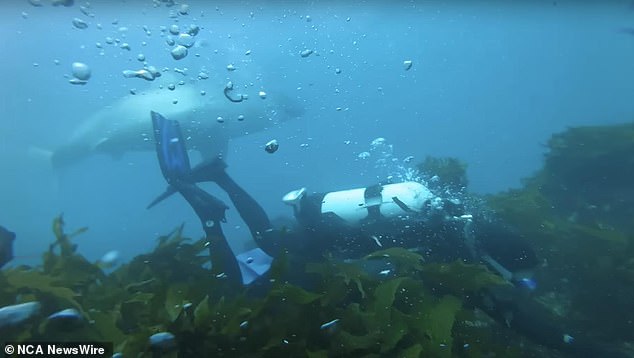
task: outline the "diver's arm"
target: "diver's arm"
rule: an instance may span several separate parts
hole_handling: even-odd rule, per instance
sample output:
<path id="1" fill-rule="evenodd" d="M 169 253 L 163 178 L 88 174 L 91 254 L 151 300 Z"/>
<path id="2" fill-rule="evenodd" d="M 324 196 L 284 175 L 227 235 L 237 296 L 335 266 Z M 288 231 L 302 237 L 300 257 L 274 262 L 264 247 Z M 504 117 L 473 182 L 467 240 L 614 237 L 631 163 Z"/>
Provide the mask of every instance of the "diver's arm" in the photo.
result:
<path id="1" fill-rule="evenodd" d="M 484 311 L 501 324 L 514 330 L 538 344 L 561 351 L 573 357 L 602 357 L 619 358 L 628 356 L 613 347 L 595 341 L 579 332 L 565 329 L 558 324 L 558 319 L 545 307 L 526 294 L 519 288 L 510 285 L 484 290 L 478 295 L 471 296 L 471 302 Z"/>

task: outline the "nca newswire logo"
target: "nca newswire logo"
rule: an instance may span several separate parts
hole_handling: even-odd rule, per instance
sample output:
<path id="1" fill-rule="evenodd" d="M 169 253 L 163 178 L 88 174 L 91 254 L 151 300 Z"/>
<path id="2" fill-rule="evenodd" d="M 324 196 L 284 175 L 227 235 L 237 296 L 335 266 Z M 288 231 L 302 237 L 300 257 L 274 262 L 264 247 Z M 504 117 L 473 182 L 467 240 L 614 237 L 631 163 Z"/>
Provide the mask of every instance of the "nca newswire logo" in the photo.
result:
<path id="1" fill-rule="evenodd" d="M 26 342 L 20 343 L 6 342 L 4 348 L 4 352 L 7 357 L 34 357 L 38 356 L 45 357 L 110 357 L 112 354 L 112 343 L 106 342 Z"/>

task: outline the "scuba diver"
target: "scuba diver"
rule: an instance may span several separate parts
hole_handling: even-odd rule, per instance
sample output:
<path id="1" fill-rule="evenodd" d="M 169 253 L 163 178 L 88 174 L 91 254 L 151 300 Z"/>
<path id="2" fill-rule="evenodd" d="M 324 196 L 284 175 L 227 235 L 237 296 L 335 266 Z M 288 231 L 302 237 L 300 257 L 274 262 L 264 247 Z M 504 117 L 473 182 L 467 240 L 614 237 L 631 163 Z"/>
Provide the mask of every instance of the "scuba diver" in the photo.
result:
<path id="1" fill-rule="evenodd" d="M 0 226 L 0 269 L 6 264 L 13 259 L 13 242 L 16 236 L 15 233 L 8 230 L 2 226 Z"/>
<path id="2" fill-rule="evenodd" d="M 200 220 L 209 244 L 212 267 L 220 267 L 229 287 L 268 285 L 267 274 L 275 257 L 282 252 L 290 252 L 304 262 L 314 259 L 323 259 L 325 247 L 344 258 L 357 257 L 388 247 L 421 248 L 423 253 L 443 256 L 446 261 L 462 260 L 485 263 L 512 284 L 486 289 L 468 298 L 468 303 L 485 311 L 489 316 L 540 344 L 579 357 L 622 357 L 622 354 L 585 338 L 581 333 L 567 331 L 557 325 L 550 312 L 526 294 L 526 290 L 536 288 L 529 272 L 539 263 L 536 256 L 526 239 L 501 222 L 484 213 L 469 214 L 466 203 L 455 197 L 441 197 L 419 182 L 405 182 L 318 194 L 308 194 L 305 188 L 292 191 L 283 197 L 283 201 L 292 207 L 299 226 L 296 235 L 282 234 L 280 230 L 274 229 L 264 209 L 226 173 L 226 163 L 220 158 L 205 161 L 192 168 L 178 122 L 166 119 L 158 113 L 151 112 L 158 158 L 162 173 L 168 184 L 168 188 L 147 207 L 149 208 L 176 192 L 180 193 L 195 211 Z M 232 203 L 248 227 L 258 247 L 237 255 L 233 253 L 222 231 L 227 205 L 196 185 L 201 182 L 214 182 L 227 193 Z"/>

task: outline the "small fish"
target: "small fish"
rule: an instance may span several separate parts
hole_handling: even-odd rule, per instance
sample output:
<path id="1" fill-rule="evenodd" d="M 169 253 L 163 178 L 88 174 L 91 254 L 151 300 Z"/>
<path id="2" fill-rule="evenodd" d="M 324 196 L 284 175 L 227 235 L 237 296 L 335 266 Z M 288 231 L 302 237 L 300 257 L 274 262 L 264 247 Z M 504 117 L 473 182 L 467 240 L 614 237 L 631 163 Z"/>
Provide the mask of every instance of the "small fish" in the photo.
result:
<path id="1" fill-rule="evenodd" d="M 176 341 L 175 337 L 172 333 L 168 332 L 159 332 L 149 337 L 149 342 L 152 349 L 160 351 L 168 351 L 176 347 Z"/>
<path id="2" fill-rule="evenodd" d="M 527 288 L 532 291 L 536 289 L 537 287 L 537 283 L 534 279 L 530 278 L 522 278 L 519 280 L 519 284 Z"/>
<path id="3" fill-rule="evenodd" d="M 383 246 L 378 237 L 374 235 L 371 236 L 371 237 L 378 246 L 381 247 Z"/>
<path id="4" fill-rule="evenodd" d="M 0 328 L 17 325 L 28 320 L 39 312 L 41 306 L 39 302 L 34 301 L 25 303 L 8 306 L 0 308 Z"/>
<path id="5" fill-rule="evenodd" d="M 75 308 L 70 308 L 52 314 L 47 318 L 48 324 L 48 328 L 57 331 L 61 330 L 64 331 L 71 331 L 77 329 L 83 325 L 85 321 L 84 317 Z"/>
<path id="6" fill-rule="evenodd" d="M 338 323 L 339 319 L 335 319 L 321 325 L 320 328 L 322 330 L 327 329 L 332 327 Z"/>
<path id="7" fill-rule="evenodd" d="M 119 257 L 119 252 L 115 250 L 112 250 L 103 255 L 101 259 L 97 262 L 97 266 L 98 266 L 103 269 L 104 268 L 111 268 L 117 265 Z"/>

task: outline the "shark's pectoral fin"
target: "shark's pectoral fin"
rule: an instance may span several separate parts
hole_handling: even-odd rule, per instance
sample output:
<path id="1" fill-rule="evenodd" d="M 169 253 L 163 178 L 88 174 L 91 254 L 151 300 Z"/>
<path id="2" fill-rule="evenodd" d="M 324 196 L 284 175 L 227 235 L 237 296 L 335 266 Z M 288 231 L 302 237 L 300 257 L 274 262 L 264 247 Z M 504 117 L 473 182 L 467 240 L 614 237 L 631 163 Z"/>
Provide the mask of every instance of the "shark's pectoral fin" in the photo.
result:
<path id="1" fill-rule="evenodd" d="M 102 138 L 96 142 L 93 148 L 93 150 L 97 151 L 98 152 L 106 152 L 106 148 L 108 147 L 109 141 L 110 141 L 108 137 L 104 137 Z"/>
<path id="2" fill-rule="evenodd" d="M 93 152 L 100 153 L 109 155 L 112 159 L 117 160 L 121 160 L 126 151 L 126 148 L 120 147 L 113 145 L 112 140 L 108 137 L 104 137 L 97 142 L 93 147 Z"/>

